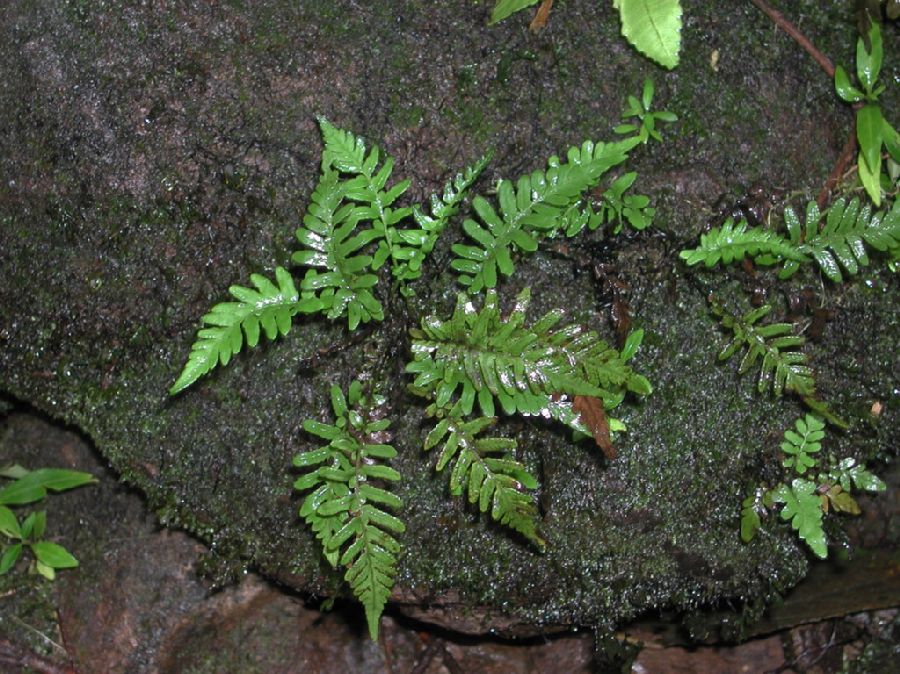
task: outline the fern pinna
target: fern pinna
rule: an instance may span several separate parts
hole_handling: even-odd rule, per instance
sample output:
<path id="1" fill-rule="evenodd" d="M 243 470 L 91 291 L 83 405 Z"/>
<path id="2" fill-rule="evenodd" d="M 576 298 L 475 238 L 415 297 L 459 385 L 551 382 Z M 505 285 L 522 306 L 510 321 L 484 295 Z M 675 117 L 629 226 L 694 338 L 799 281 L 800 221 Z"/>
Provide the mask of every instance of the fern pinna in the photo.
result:
<path id="1" fill-rule="evenodd" d="M 823 225 L 821 212 L 815 202 L 808 202 L 804 227 L 791 207 L 785 209 L 784 218 L 788 236 L 763 227 L 749 228 L 745 221 L 736 223 L 730 218 L 720 227 L 703 234 L 698 248 L 681 251 L 680 256 L 689 266 L 703 262 L 708 268 L 720 263 L 727 264 L 750 257 L 762 265 L 783 264 L 779 277 L 785 279 L 794 274 L 803 263 L 815 261 L 825 276 L 836 283 L 843 280 L 842 270 L 851 276 L 869 264 L 866 245 L 880 252 L 890 252 L 896 256 L 900 243 L 900 201 L 896 201 L 890 211 L 873 215 L 867 205 L 861 206 L 858 198 L 847 201 L 841 197 L 828 209 Z"/>
<path id="2" fill-rule="evenodd" d="M 456 455 L 456 463 L 450 476 L 451 492 L 461 494 L 463 484 L 468 484 L 469 500 L 485 511 L 493 495 L 492 517 L 542 546 L 534 521 L 537 509 L 525 506 L 521 497 L 512 498 L 507 489 L 535 488 L 536 480 L 507 455 L 499 460 L 485 458 L 485 453 L 508 453 L 515 449 L 515 442 L 494 437 L 482 442 L 473 437 L 494 422 L 497 401 L 504 413 L 553 418 L 584 434 L 590 432 L 572 403 L 577 396 L 602 400 L 602 406 L 610 410 L 622 402 L 627 390 L 643 396 L 651 392 L 649 381 L 626 364 L 640 341 L 631 340 L 626 356 L 609 346 L 597 334 L 578 325 L 556 327 L 562 318 L 562 311 L 551 311 L 531 326 L 524 325 L 531 291 L 527 288 L 521 292 L 508 318 L 501 315 L 497 293 L 489 290 L 479 312 L 467 294 L 460 292 L 452 317 L 445 321 L 433 315 L 422 319 L 421 329 L 411 330 L 413 359 L 407 366 L 407 372 L 416 376 L 411 391 L 431 401 L 427 414 L 440 420 L 425 442 L 426 451 L 448 437 L 435 468 L 441 471 Z M 483 416 L 467 424 L 461 420 L 472 413 L 476 400 Z M 497 475 L 506 473 L 507 491 L 495 491 Z"/>
<path id="3" fill-rule="evenodd" d="M 401 547 L 394 536 L 405 531 L 404 523 L 385 509 L 398 510 L 402 505 L 401 499 L 382 487 L 387 483 L 399 480 L 401 474 L 380 462 L 396 457 L 396 450 L 384 441 L 390 421 L 374 413 L 386 403 L 382 395 L 364 396 L 361 382 L 353 381 L 346 397 L 337 385 L 331 388 L 331 400 L 336 422 L 329 424 L 307 419 L 302 426 L 306 431 L 328 441 L 328 445 L 294 456 L 294 466 L 305 469 L 316 467 L 295 481 L 294 488 L 301 491 L 313 490 L 304 499 L 300 512 L 322 543 L 325 558 L 333 565 L 347 566 L 345 579 L 364 607 L 371 637 L 376 640 L 380 615 L 393 587 L 397 560 Z"/>

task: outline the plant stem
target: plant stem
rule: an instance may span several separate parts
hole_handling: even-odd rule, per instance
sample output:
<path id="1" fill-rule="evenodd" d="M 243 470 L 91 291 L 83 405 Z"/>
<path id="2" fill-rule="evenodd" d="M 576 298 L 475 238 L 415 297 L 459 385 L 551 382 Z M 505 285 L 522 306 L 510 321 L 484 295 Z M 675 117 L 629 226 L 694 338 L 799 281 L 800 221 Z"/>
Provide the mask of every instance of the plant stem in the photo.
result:
<path id="1" fill-rule="evenodd" d="M 835 68 L 830 59 L 821 52 L 791 23 L 779 12 L 770 6 L 763 0 L 750 0 L 750 2 L 763 12 L 780 28 L 789 35 L 802 47 L 808 52 L 825 71 L 828 75 L 830 79 L 834 79 Z"/>

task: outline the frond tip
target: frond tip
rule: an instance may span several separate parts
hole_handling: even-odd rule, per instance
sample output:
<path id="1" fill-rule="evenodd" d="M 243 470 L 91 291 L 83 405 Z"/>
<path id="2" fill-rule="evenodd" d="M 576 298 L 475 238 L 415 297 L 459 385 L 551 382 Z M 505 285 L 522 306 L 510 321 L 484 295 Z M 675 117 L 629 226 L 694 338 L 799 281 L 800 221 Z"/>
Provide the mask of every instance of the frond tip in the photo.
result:
<path id="1" fill-rule="evenodd" d="M 168 391 L 172 396 L 188 387 L 218 364 L 227 365 L 233 355 L 241 351 L 245 342 L 252 348 L 258 344 L 261 331 L 270 340 L 287 334 L 290 329 L 293 316 L 299 313 L 311 313 L 321 310 L 322 304 L 316 297 L 300 298 L 290 275 L 283 267 L 276 267 L 276 284 L 260 274 L 252 274 L 250 278 L 256 289 L 233 285 L 228 291 L 238 301 L 218 303 L 211 311 L 202 317 L 202 322 L 207 326 L 199 330 L 187 362 L 178 378 Z"/>

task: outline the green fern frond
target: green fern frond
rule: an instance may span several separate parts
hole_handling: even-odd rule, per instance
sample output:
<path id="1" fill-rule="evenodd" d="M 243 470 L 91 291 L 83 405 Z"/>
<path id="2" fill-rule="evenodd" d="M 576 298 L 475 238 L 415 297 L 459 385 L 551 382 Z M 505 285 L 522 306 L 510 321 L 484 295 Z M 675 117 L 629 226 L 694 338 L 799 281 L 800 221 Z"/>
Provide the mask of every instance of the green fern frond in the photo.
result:
<path id="1" fill-rule="evenodd" d="M 733 339 L 718 355 L 719 360 L 728 360 L 736 353 L 746 348 L 738 373 L 743 374 L 759 363 L 760 371 L 757 388 L 761 394 L 771 389 L 777 397 L 785 391 L 812 398 L 816 390 L 812 370 L 808 365 L 804 352 L 793 350 L 805 343 L 804 337 L 794 334 L 794 325 L 787 323 L 778 323 L 763 325 L 756 325 L 759 320 L 770 313 L 772 307 L 767 305 L 753 310 L 741 316 L 734 315 L 715 301 L 712 305 L 713 313 L 718 316 L 722 325 L 733 333 Z"/>
<path id="2" fill-rule="evenodd" d="M 358 230 L 360 215 L 352 204 L 345 203 L 347 184 L 341 181 L 337 172 L 326 167 L 311 197 L 311 201 L 301 227 L 296 230 L 296 238 L 306 249 L 295 252 L 292 257 L 293 262 L 311 267 L 301 282 L 303 293 L 317 296 L 330 319 L 336 319 L 347 315 L 349 328 L 354 331 L 361 321 L 384 320 L 383 308 L 370 289 L 377 284 L 377 276 L 367 271 L 372 263 L 372 257 L 359 251 L 380 236 L 374 229 Z"/>
<path id="3" fill-rule="evenodd" d="M 776 232 L 760 227 L 749 228 L 747 222 L 742 220 L 736 224 L 731 217 L 720 227 L 701 235 L 700 247 L 681 251 L 680 256 L 690 267 L 702 262 L 708 267 L 712 267 L 719 263 L 728 264 L 739 261 L 748 256 L 755 258 L 761 264 L 772 264 L 778 260 L 786 260 L 798 262 L 805 262 L 809 260 L 808 256 L 798 250 L 791 242 Z"/>
<path id="4" fill-rule="evenodd" d="M 364 608 L 371 637 L 377 639 L 379 619 L 394 584 L 397 558 L 402 548 L 394 536 L 406 531 L 403 522 L 385 510 L 398 510 L 402 505 L 401 500 L 382 486 L 386 483 L 399 481 L 401 474 L 380 462 L 396 457 L 396 451 L 391 445 L 377 442 L 389 426 L 389 420 L 375 418 L 372 411 L 386 402 L 380 396 L 364 397 L 359 381 L 352 383 L 346 397 L 337 385 L 331 388 L 332 405 L 336 421 L 333 425 L 307 419 L 303 424 L 306 431 L 328 441 L 327 445 L 294 457 L 294 465 L 300 468 L 316 468 L 293 483 L 296 490 L 314 490 L 305 497 L 299 513 L 322 541 L 325 557 L 333 566 L 339 564 L 347 568 L 345 579 Z"/>
<path id="5" fill-rule="evenodd" d="M 824 226 L 820 227 L 821 215 L 815 202 L 809 202 L 806 213 L 804 239 L 801 244 L 801 228 L 799 219 L 791 208 L 785 208 L 785 222 L 792 240 L 800 251 L 813 258 L 826 276 L 836 284 L 843 280 L 841 268 L 850 276 L 856 275 L 860 267 L 870 264 L 865 244 L 883 252 L 900 245 L 900 212 L 896 207 L 882 216 L 878 214 L 872 215 L 868 205 L 861 206 L 858 197 L 848 203 L 841 197 L 827 210 Z M 786 278 L 795 273 L 797 265 L 786 264 L 779 277 Z"/>
<path id="6" fill-rule="evenodd" d="M 618 352 L 607 345 L 596 333 L 575 325 L 554 329 L 562 317 L 562 311 L 550 312 L 529 328 L 524 325 L 530 290 L 526 288 L 518 297 L 514 309 L 506 319 L 501 316 L 496 291 L 488 291 L 481 310 L 477 311 L 467 295 L 460 292 L 454 313 L 447 322 L 431 315 L 422 320 L 422 330 L 413 330 L 412 359 L 405 370 L 416 376 L 413 386 L 427 397 L 433 397 L 438 407 L 450 407 L 458 389 L 462 414 L 471 414 L 476 397 L 483 416 L 494 417 L 496 400 L 506 414 L 520 413 L 550 417 L 552 397 L 557 394 L 589 396 L 603 399 L 607 407 L 616 406 L 627 389 L 644 396 L 652 390 L 646 378 L 634 372 Z"/>
<path id="7" fill-rule="evenodd" d="M 824 225 L 819 229 L 822 216 L 815 202 L 808 202 L 804 225 L 790 206 L 783 211 L 788 237 L 762 227 L 749 228 L 745 220 L 736 224 L 730 217 L 722 226 L 702 235 L 699 247 L 682 251 L 679 256 L 690 266 L 703 262 L 708 268 L 720 263 L 729 264 L 750 256 L 759 264 L 767 265 L 784 263 L 778 277 L 785 279 L 794 274 L 801 264 L 814 260 L 825 275 L 835 283 L 843 280 L 841 269 L 852 276 L 869 263 L 866 244 L 881 252 L 895 250 L 900 244 L 900 210 L 896 204 L 890 212 L 872 215 L 868 206 L 860 206 L 859 198 L 855 198 L 848 203 L 841 197 L 828 209 Z"/>
<path id="8" fill-rule="evenodd" d="M 784 504 L 780 514 L 782 519 L 791 521 L 792 526 L 815 554 L 823 560 L 827 555 L 827 543 L 822 524 L 823 511 L 822 498 L 816 491 L 817 485 L 813 482 L 798 477 L 789 486 L 784 484 L 780 485 L 771 492 L 771 499 L 775 502 Z"/>
<path id="9" fill-rule="evenodd" d="M 430 198 L 429 213 L 417 205 L 413 209 L 414 220 L 419 225 L 418 229 L 409 228 L 398 230 L 397 235 L 401 243 L 395 244 L 393 251 L 395 262 L 392 269 L 394 276 L 402 282 L 413 281 L 421 276 L 421 266 L 427 255 L 431 253 L 438 238 L 445 228 L 450 218 L 455 215 L 473 185 L 489 162 L 492 156 L 489 152 L 445 184 L 442 195 L 432 194 Z"/>
<path id="10" fill-rule="evenodd" d="M 395 255 L 394 247 L 399 242 L 396 225 L 412 213 L 411 207 L 394 208 L 393 204 L 409 188 L 410 180 L 404 180 L 385 190 L 393 169 L 393 158 L 387 154 L 379 166 L 380 150 L 374 145 L 367 155 L 364 140 L 350 133 L 336 128 L 322 117 L 319 121 L 325 143 L 323 155 L 323 172 L 329 164 L 342 173 L 353 176 L 344 185 L 345 197 L 357 204 L 353 214 L 357 220 L 370 222 L 380 241 L 371 261 L 372 270 L 377 270 L 389 259 L 393 259 Z"/>
<path id="11" fill-rule="evenodd" d="M 201 320 L 207 327 L 199 330 L 187 362 L 178 378 L 169 390 L 171 396 L 188 387 L 218 364 L 227 365 L 233 355 L 241 351 L 245 342 L 249 347 L 255 347 L 258 343 L 261 331 L 269 340 L 287 334 L 290 329 L 293 316 L 299 313 L 312 313 L 321 310 L 323 304 L 314 297 L 300 298 L 290 275 L 284 268 L 277 267 L 275 271 L 277 285 L 262 275 L 252 274 L 250 278 L 256 289 L 235 285 L 230 287 L 229 292 L 238 301 L 218 303 Z"/>
<path id="12" fill-rule="evenodd" d="M 459 404 L 450 411 L 431 405 L 428 412 L 440 419 L 426 438 L 423 448 L 427 451 L 443 443 L 434 468 L 439 471 L 452 464 L 450 475 L 450 493 L 455 496 L 460 496 L 467 492 L 469 503 L 477 503 L 481 513 L 489 510 L 494 520 L 518 532 L 541 549 L 545 548 L 545 541 L 537 534 L 538 512 L 533 496 L 523 491 L 537 489 L 537 481 L 521 463 L 511 457 L 517 443 L 513 439 L 494 437 L 476 437 L 497 421 L 492 417 L 480 417 L 464 422 Z"/>
<path id="13" fill-rule="evenodd" d="M 456 256 L 450 267 L 460 273 L 459 282 L 474 293 L 497 286 L 498 274 L 509 276 L 514 270 L 513 255 L 518 252 L 528 253 L 536 250 L 540 238 L 553 235 L 560 230 L 571 229 L 571 209 L 581 198 L 582 193 L 595 186 L 604 173 L 627 158 L 627 152 L 640 141 L 635 137 L 616 143 L 606 144 L 587 141 L 580 147 L 569 148 L 566 163 L 554 156 L 549 159 L 547 170 L 520 177 L 515 186 L 511 181 L 501 180 L 498 186 L 499 213 L 487 199 L 479 196 L 473 199 L 473 207 L 480 221 L 469 218 L 463 222 L 463 230 L 475 245 L 455 243 L 451 249 Z"/>
<path id="14" fill-rule="evenodd" d="M 789 456 L 782 462 L 785 467 L 793 467 L 798 474 L 804 474 L 808 468 L 814 467 L 817 463 L 816 459 L 810 455 L 819 452 L 821 448 L 821 441 L 824 437 L 824 423 L 813 415 L 807 414 L 804 419 L 797 419 L 795 423 L 796 431 L 787 429 L 784 434 L 784 440 L 781 444 L 782 451 Z"/>

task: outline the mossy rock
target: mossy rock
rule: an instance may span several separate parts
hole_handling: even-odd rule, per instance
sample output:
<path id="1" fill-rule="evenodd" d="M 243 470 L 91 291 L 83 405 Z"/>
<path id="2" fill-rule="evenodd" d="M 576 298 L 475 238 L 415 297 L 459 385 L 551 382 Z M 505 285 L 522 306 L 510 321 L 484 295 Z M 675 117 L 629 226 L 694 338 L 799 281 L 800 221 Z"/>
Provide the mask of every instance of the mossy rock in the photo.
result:
<path id="1" fill-rule="evenodd" d="M 738 538 L 739 507 L 748 487 L 778 477 L 777 439 L 802 409 L 794 400 L 759 397 L 751 380 L 714 360 L 722 335 L 706 308 L 707 292 L 738 298 L 758 284 L 785 313 L 785 298 L 810 285 L 833 314 L 810 350 L 822 395 L 855 423 L 852 431 L 833 440 L 834 453 L 883 458 L 897 445 L 898 281 L 878 265 L 847 286 L 821 285 L 812 270 L 783 285 L 765 273 L 688 272 L 676 253 L 693 242 L 723 193 L 735 199 L 752 185 L 813 191 L 824 181 L 849 131 L 850 115 L 812 60 L 747 2 L 688 7 L 681 66 L 665 75 L 624 43 L 609 3 L 569 3 L 555 9 L 547 30 L 531 35 L 524 15 L 486 29 L 487 6 L 463 2 L 350 3 L 189 3 L 163 13 L 124 2 L 11 5 L 0 11 L 0 59 L 9 74 L 0 95 L 0 165 L 6 178 L 0 188 L 0 390 L 88 433 L 125 480 L 141 488 L 162 521 L 190 530 L 209 544 L 223 569 L 255 568 L 298 589 L 321 594 L 340 591 L 340 577 L 323 565 L 311 533 L 298 521 L 290 456 L 316 443 L 301 430 L 303 418 L 328 419 L 328 389 L 386 362 L 405 519 L 408 528 L 394 599 L 409 612 L 462 630 L 523 632 L 576 624 L 613 626 L 651 608 L 681 609 L 770 596 L 793 585 L 806 571 L 806 551 L 789 529 L 774 522 L 748 546 Z M 408 329 L 424 311 L 449 315 L 457 285 L 445 271 L 449 241 L 461 234 L 456 221 L 435 254 L 416 303 L 382 290 L 392 319 L 349 338 L 343 325 L 302 319 L 285 339 L 244 354 L 174 399 L 166 394 L 188 353 L 200 317 L 232 284 L 288 263 L 295 229 L 316 179 L 320 147 L 315 114 L 370 138 L 396 157 L 395 175 L 413 177 L 412 197 L 421 199 L 491 146 L 497 157 L 478 187 L 540 167 L 548 157 L 585 138 L 609 139 L 626 95 L 637 93 L 646 76 L 654 76 L 659 103 L 680 115 L 665 142 L 635 152 L 640 187 L 659 205 L 655 229 L 604 240 L 597 235 L 543 250 L 524 262 L 500 293 L 507 304 L 526 285 L 533 288 L 535 317 L 556 306 L 613 339 L 608 310 L 614 284 L 647 338 L 635 364 L 654 383 L 654 395 L 621 408 L 630 431 L 617 440 L 618 458 L 611 462 L 553 426 L 508 419 L 500 427 L 518 438 L 523 460 L 538 474 L 546 552 L 541 554 L 447 495 L 446 482 L 421 452 L 422 408 L 405 390 Z M 837 61 L 852 64 L 855 36 L 851 11 L 800 2 L 804 30 Z M 897 30 L 885 32 L 887 68 L 896 70 Z"/>

